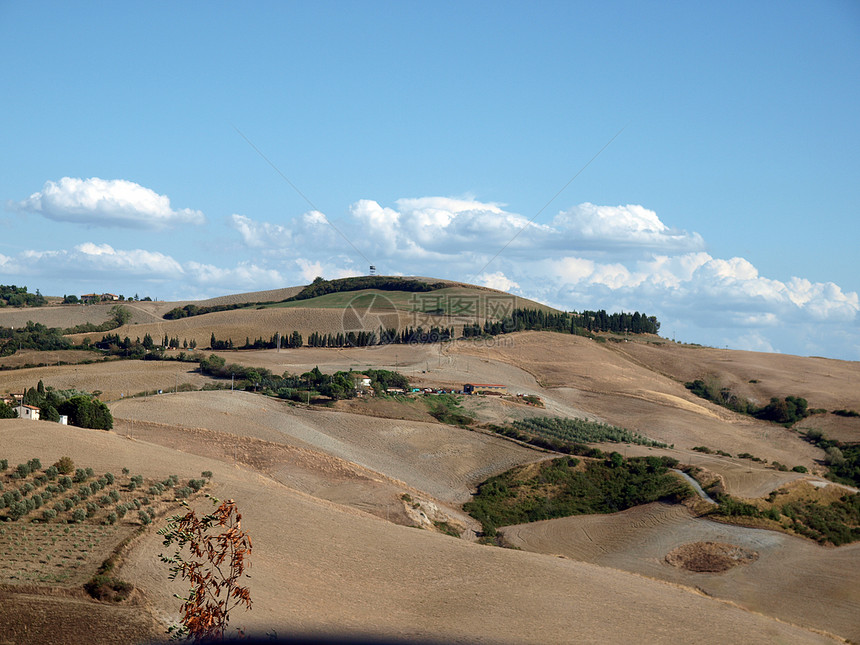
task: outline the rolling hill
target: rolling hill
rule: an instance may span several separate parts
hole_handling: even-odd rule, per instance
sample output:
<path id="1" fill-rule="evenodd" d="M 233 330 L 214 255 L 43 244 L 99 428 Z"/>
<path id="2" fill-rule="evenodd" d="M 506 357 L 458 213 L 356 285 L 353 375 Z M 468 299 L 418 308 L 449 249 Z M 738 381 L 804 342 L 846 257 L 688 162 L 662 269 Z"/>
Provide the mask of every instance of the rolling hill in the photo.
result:
<path id="1" fill-rule="evenodd" d="M 434 397 L 295 403 L 248 391 L 229 391 L 230 383 L 201 374 L 193 363 L 152 360 L 114 360 L 58 365 L 44 352 L 48 365 L 0 372 L 0 391 L 20 391 L 39 382 L 58 389 L 100 390 L 115 418 L 110 432 L 18 420 L 0 420 L 0 458 L 14 465 L 38 455 L 45 466 L 66 455 L 103 473 L 129 467 L 157 478 L 213 472 L 211 494 L 236 500 L 254 540 L 250 586 L 255 607 L 232 620 L 256 633 L 357 635 L 466 642 L 812 642 L 859 641 L 860 583 L 855 563 L 860 543 L 833 548 L 791 533 L 715 522 L 696 505 L 649 504 L 611 515 L 567 517 L 499 529 L 509 549 L 481 544 L 481 525 L 461 508 L 482 481 L 513 467 L 554 459 L 558 454 L 494 434 L 491 427 L 534 416 L 580 418 L 621 426 L 668 445 L 666 449 L 624 444 L 597 447 L 625 455 L 669 456 L 719 481 L 723 491 L 748 504 L 767 504 L 770 497 L 832 499 L 851 492 L 826 482 L 825 451 L 805 441 L 798 429 L 817 428 L 843 441 L 860 442 L 860 418 L 817 412 L 790 428 L 736 413 L 694 395 L 684 383 L 707 378 L 758 404 L 790 395 L 808 398 L 809 408 L 860 410 L 860 363 L 678 345 L 654 335 L 597 334 L 590 337 L 542 331 L 520 332 L 438 343 L 341 348 L 292 348 L 215 352 L 228 362 L 283 373 L 397 370 L 416 387 L 458 389 L 465 383 L 504 383 L 510 396 L 465 397 L 460 408 L 475 420 L 467 429 L 439 423 L 426 412 Z M 459 299 L 508 297 L 484 288 L 448 283 L 414 298 L 416 292 L 377 289 L 334 292 L 289 302 L 302 288 L 228 296 L 203 303 L 127 303 L 134 312 L 129 324 L 111 334 L 192 339 L 205 348 L 211 335 L 238 343 L 277 332 L 342 330 L 349 309 L 404 326 L 425 315 L 448 326 L 466 324 L 471 317 L 452 307 Z M 78 589 L 0 580 L 0 601 L 15 611 L 0 612 L 0 633 L 13 644 L 52 640 L 58 624 L 70 625 L 68 641 L 123 642 L 155 636 L 179 615 L 175 591 L 159 558 L 161 540 L 150 526 L 124 550 L 118 575 L 136 588 L 132 598 L 117 604 L 94 602 Z M 708 542 L 727 543 L 755 552 L 756 560 L 720 574 L 674 568 L 665 558 L 678 547 Z M 0 326 L 25 317 L 55 326 L 102 321 L 110 315 L 106 305 L 0 311 Z M 165 321 L 162 315 L 179 306 L 248 305 L 252 306 Z M 134 625 L 124 632 L 93 628 L 112 623 Z M 526 405 L 516 394 L 537 395 L 542 407 Z M 147 389 L 165 395 L 128 398 Z M 512 300 L 517 307 L 538 308 L 539 304 Z"/>

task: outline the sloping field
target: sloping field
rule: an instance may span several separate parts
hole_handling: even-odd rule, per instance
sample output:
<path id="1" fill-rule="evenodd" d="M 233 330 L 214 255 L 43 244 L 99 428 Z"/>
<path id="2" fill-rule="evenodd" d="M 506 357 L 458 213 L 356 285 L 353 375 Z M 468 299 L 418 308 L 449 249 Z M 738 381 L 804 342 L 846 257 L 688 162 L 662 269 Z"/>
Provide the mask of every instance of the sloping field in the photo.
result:
<path id="1" fill-rule="evenodd" d="M 43 351 L 22 349 L 9 356 L 0 357 L 0 366 L 17 368 L 26 365 L 48 365 L 57 364 L 60 360 L 64 363 L 77 363 L 85 361 L 100 360 L 103 356 L 101 352 L 93 351 L 73 350 Z"/>
<path id="2" fill-rule="evenodd" d="M 631 429 L 651 438 L 688 450 L 694 446 L 702 445 L 736 454 L 743 451 L 768 460 L 812 468 L 822 452 L 780 426 L 738 415 L 693 396 L 678 382 L 631 361 L 605 344 L 570 335 L 536 332 L 523 332 L 511 335 L 509 345 L 493 347 L 492 358 L 518 367 L 532 374 L 544 387 L 542 397 L 586 411 L 610 423 Z M 461 343 L 452 352 L 481 357 L 483 350 Z"/>
<path id="3" fill-rule="evenodd" d="M 166 335 L 182 340 L 195 340 L 199 348 L 209 347 L 212 333 L 219 340 L 232 339 L 235 345 L 243 345 L 247 337 L 253 340 L 260 336 L 267 340 L 278 332 L 282 333 L 300 332 L 306 340 L 313 331 L 337 333 L 344 330 L 343 311 L 335 309 L 312 309 L 297 307 L 230 310 L 174 320 L 164 320 L 159 318 L 154 322 L 126 325 L 109 332 L 133 339 L 149 334 L 155 339 L 162 339 Z M 104 333 L 89 333 L 69 336 L 75 343 L 79 343 L 85 338 L 95 341 L 100 340 Z"/>
<path id="4" fill-rule="evenodd" d="M 438 424 L 377 418 L 360 415 L 292 406 L 278 400 L 243 392 L 212 391 L 183 393 L 115 402 L 110 408 L 117 418 L 191 427 L 198 427 L 300 447 L 328 454 L 393 478 L 444 502 L 461 503 L 468 500 L 473 489 L 486 478 L 520 464 L 545 458 L 544 454 L 495 437 Z"/>
<path id="5" fill-rule="evenodd" d="M 692 517 L 684 506 L 655 503 L 614 514 L 563 518 L 503 528 L 501 532 L 512 545 L 528 551 L 558 555 L 619 569 L 699 589 L 712 596 L 733 601 L 751 610 L 775 616 L 787 621 L 831 632 L 856 642 L 860 637 L 860 569 L 856 566 L 860 555 L 860 544 L 828 549 L 809 541 L 779 533 L 718 523 Z M 681 545 L 702 541 L 724 542 L 747 548 L 760 554 L 756 562 L 718 574 L 691 572 L 667 565 L 665 555 Z"/>
<path id="6" fill-rule="evenodd" d="M 593 565 L 536 554 L 484 547 L 429 532 L 402 527 L 299 494 L 256 473 L 209 459 L 98 431 L 77 430 L 39 422 L 39 432 L 20 433 L 20 422 L 0 422 L 0 444 L 13 462 L 41 452 L 44 462 L 65 454 L 104 470 L 118 470 L 131 460 L 141 470 L 171 473 L 214 471 L 214 495 L 235 499 L 243 514 L 243 525 L 254 539 L 250 586 L 255 608 L 249 613 L 237 613 L 230 624 L 261 632 L 273 629 L 280 635 L 323 633 L 368 634 L 406 639 L 431 637 L 458 642 L 530 643 L 600 641 L 701 642 L 833 642 L 824 637 L 674 586 Z M 185 591 L 180 583 L 171 584 L 158 557 L 164 547 L 153 529 L 135 545 L 118 575 L 139 587 L 162 619 L 176 619 L 178 604 L 172 593 Z M 614 614 L 623 610 L 623 621 Z"/>
<path id="7" fill-rule="evenodd" d="M 122 360 L 70 366 L 52 366 L 0 372 L 0 392 L 20 391 L 24 388 L 35 387 L 39 380 L 43 380 L 45 386 L 51 386 L 57 389 L 73 388 L 89 392 L 102 391 L 101 400 L 111 400 L 149 390 L 162 389 L 166 392 L 183 383 L 189 383 L 198 388 L 211 381 L 206 377 L 194 371 L 196 364 L 167 361 L 126 361 Z"/>
<path id="8" fill-rule="evenodd" d="M 115 305 L 121 305 L 131 312 L 130 324 L 148 322 L 160 318 L 160 311 L 166 303 L 148 302 L 117 301 L 86 305 L 57 305 L 41 307 L 25 308 L 0 308 L 0 327 L 24 327 L 28 321 L 43 324 L 48 327 L 65 329 L 76 325 L 88 323 L 99 325 L 111 318 L 110 309 Z"/>
<path id="9" fill-rule="evenodd" d="M 712 375 L 735 393 L 764 405 L 773 396 L 781 397 L 798 394 L 807 398 L 811 407 L 860 409 L 860 363 L 822 358 L 688 346 L 670 343 L 656 344 L 637 343 L 615 344 L 614 349 L 654 371 L 666 374 L 683 383 Z"/>

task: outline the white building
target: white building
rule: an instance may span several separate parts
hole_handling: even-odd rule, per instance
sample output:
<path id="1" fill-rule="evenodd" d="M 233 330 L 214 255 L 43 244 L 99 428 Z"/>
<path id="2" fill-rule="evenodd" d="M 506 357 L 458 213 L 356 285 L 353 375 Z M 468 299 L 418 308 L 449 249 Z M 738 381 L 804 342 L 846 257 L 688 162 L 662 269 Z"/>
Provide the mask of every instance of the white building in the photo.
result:
<path id="1" fill-rule="evenodd" d="M 27 405 L 20 405 L 15 408 L 20 418 L 32 420 L 39 420 L 40 416 L 40 410 L 38 407 Z"/>

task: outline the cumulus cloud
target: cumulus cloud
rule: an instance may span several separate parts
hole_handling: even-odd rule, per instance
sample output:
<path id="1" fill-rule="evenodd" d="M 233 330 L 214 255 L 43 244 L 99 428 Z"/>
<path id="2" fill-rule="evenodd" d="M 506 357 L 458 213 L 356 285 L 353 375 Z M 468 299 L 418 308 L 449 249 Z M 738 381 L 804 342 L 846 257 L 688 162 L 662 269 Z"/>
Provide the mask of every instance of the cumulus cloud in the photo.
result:
<path id="1" fill-rule="evenodd" d="M 704 241 L 699 234 L 672 229 L 661 221 L 655 212 L 640 205 L 612 206 L 600 206 L 586 202 L 558 214 L 551 223 L 560 234 L 564 244 L 569 247 L 610 249 L 619 247 L 624 248 L 640 248 L 658 250 L 690 251 L 704 248 Z"/>
<path id="2" fill-rule="evenodd" d="M 97 178 L 84 179 L 64 177 L 57 182 L 47 181 L 42 190 L 19 202 L 9 201 L 6 206 L 12 210 L 38 213 L 52 220 L 99 226 L 147 229 L 158 229 L 179 224 L 202 224 L 205 220 L 203 212 L 186 208 L 177 210 L 172 208 L 168 197 L 136 183 L 122 179 L 108 180 Z"/>
<path id="3" fill-rule="evenodd" d="M 520 290 L 520 285 L 506 276 L 500 271 L 492 273 L 484 273 L 477 277 L 477 284 L 487 287 L 503 291 L 511 292 L 516 290 Z"/>
<path id="4" fill-rule="evenodd" d="M 292 233 L 290 229 L 281 225 L 264 222 L 258 222 L 246 216 L 234 213 L 230 218 L 230 223 L 240 234 L 244 243 L 249 247 L 258 248 L 269 248 L 277 246 L 290 246 L 292 242 Z"/>

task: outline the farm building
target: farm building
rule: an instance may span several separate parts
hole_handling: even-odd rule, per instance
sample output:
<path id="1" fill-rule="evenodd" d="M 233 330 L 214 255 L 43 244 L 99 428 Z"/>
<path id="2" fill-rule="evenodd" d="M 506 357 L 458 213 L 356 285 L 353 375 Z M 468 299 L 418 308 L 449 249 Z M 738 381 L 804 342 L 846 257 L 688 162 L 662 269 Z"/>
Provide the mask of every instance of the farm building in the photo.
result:
<path id="1" fill-rule="evenodd" d="M 27 405 L 20 405 L 15 408 L 17 412 L 19 417 L 23 419 L 35 420 L 39 420 L 40 416 L 40 410 L 38 407 Z"/>
<path id="2" fill-rule="evenodd" d="M 492 393 L 497 393 L 501 394 L 506 393 L 506 386 L 501 384 L 464 384 L 463 389 L 463 394 L 478 394 L 483 392 Z"/>
<path id="3" fill-rule="evenodd" d="M 371 378 L 364 374 L 352 374 L 351 376 L 353 381 L 356 388 L 367 388 L 371 386 Z"/>

